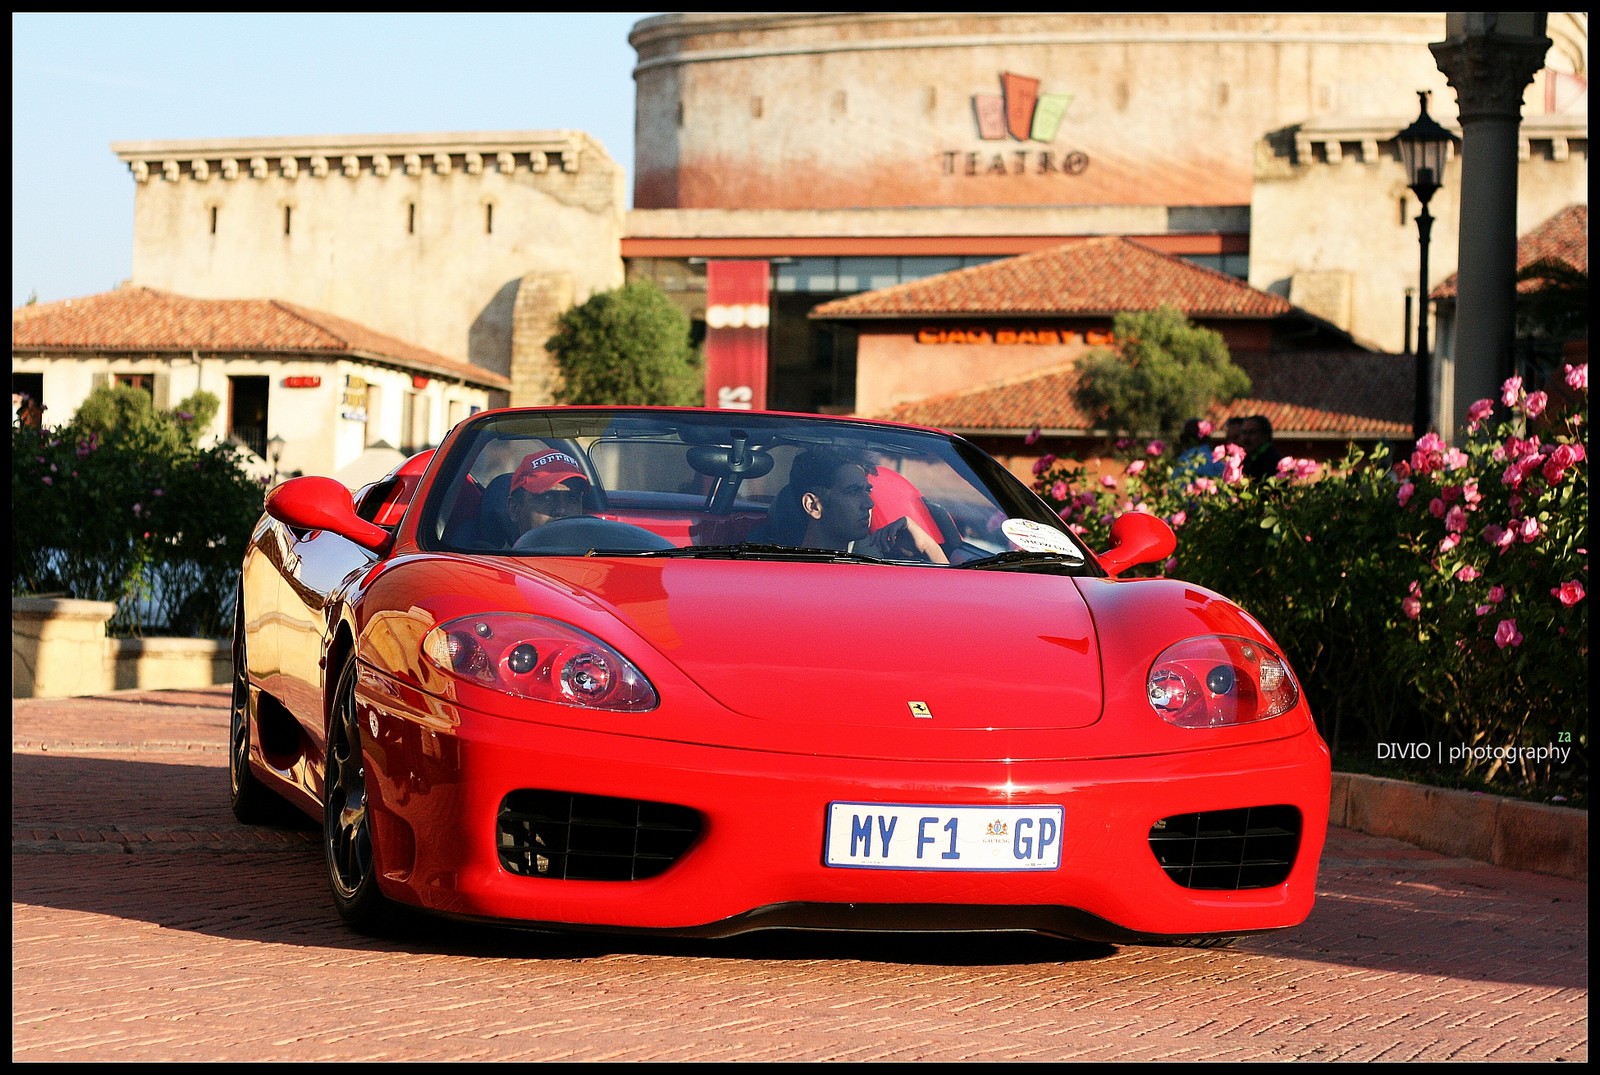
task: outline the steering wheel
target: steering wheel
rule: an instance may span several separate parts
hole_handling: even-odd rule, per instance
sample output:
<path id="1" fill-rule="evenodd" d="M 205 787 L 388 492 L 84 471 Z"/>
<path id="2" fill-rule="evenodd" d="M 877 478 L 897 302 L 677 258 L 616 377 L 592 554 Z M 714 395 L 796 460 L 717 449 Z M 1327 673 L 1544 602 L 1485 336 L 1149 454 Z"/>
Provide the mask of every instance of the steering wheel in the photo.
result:
<path id="1" fill-rule="evenodd" d="M 591 551 L 647 551 L 675 548 L 674 543 L 647 529 L 632 524 L 590 516 L 571 516 L 553 520 L 522 535 L 513 545 L 514 551 L 533 551 L 581 555 Z"/>

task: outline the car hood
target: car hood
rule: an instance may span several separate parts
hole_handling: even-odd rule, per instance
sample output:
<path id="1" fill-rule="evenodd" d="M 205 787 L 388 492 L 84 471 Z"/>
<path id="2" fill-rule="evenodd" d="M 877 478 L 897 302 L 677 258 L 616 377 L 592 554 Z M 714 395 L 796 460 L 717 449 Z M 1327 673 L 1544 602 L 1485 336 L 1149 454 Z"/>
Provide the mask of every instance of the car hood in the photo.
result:
<path id="1" fill-rule="evenodd" d="M 746 717 L 848 726 L 899 727 L 923 718 L 942 728 L 1032 729 L 1085 727 L 1099 719 L 1104 696 L 1099 645 L 1087 607 L 1072 578 L 1038 574 L 894 566 L 746 561 L 562 558 L 528 561 L 524 570 L 590 610 L 586 620 L 604 637 L 602 610 L 617 619 L 723 706 Z M 643 666 L 646 662 L 611 631 L 608 640 Z"/>

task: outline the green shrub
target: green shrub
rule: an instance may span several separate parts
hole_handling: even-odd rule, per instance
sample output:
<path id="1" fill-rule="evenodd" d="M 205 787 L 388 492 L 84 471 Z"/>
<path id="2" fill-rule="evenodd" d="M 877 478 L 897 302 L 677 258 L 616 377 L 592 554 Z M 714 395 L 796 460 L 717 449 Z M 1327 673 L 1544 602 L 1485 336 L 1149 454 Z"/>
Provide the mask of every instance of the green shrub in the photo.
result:
<path id="1" fill-rule="evenodd" d="M 546 344 L 563 376 L 555 395 L 557 402 L 575 404 L 658 405 L 696 405 L 704 398 L 703 373 L 698 356 L 690 341 L 690 321 L 657 286 L 647 282 L 633 282 L 621 288 L 600 293 L 560 315 L 557 333 Z"/>
<path id="2" fill-rule="evenodd" d="M 183 636 L 220 637 L 228 633 L 243 548 L 261 511 L 264 489 L 245 469 L 235 446 L 196 448 L 186 430 L 188 422 L 177 414 L 158 420 L 106 421 L 104 412 L 91 411 L 88 425 L 76 419 L 62 428 L 12 426 L 13 595 L 49 594 L 118 604 L 109 628 L 116 634 L 137 635 L 153 631 Z"/>
<path id="3" fill-rule="evenodd" d="M 1244 479 L 1237 448 L 1217 449 L 1226 466 L 1220 479 L 1173 477 L 1171 452 L 1160 442 L 1119 444 L 1120 475 L 1101 475 L 1080 463 L 1045 457 L 1036 469 L 1036 487 L 1094 549 L 1108 547 L 1110 521 L 1122 511 L 1143 510 L 1168 519 L 1180 536 L 1174 558 L 1130 572 L 1176 576 L 1228 595 L 1263 623 L 1297 669 L 1321 731 L 1336 754 L 1373 756 L 1381 743 L 1427 744 L 1460 781 L 1520 794 L 1587 798 L 1587 461 L 1583 440 L 1588 367 L 1567 367 L 1570 403 L 1552 407 L 1543 393 L 1526 394 L 1515 377 L 1505 385 L 1505 419 L 1492 430 L 1482 424 L 1494 401 L 1481 401 L 1466 446 L 1450 450 L 1432 435 L 1407 460 L 1353 450 L 1332 466 L 1286 458 L 1274 479 Z"/>

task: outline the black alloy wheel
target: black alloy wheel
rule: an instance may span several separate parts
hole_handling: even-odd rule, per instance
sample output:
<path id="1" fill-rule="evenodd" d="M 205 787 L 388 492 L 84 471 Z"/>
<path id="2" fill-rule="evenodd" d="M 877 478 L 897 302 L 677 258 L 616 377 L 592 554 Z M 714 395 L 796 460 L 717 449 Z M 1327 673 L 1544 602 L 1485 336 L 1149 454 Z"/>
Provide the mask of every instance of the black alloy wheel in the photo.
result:
<path id="1" fill-rule="evenodd" d="M 365 777 L 365 768 L 355 696 L 357 662 L 352 656 L 339 676 L 327 740 L 324 770 L 324 851 L 334 903 L 343 922 L 360 933 L 380 935 L 390 932 L 395 924 L 395 908 L 379 891 Z"/>

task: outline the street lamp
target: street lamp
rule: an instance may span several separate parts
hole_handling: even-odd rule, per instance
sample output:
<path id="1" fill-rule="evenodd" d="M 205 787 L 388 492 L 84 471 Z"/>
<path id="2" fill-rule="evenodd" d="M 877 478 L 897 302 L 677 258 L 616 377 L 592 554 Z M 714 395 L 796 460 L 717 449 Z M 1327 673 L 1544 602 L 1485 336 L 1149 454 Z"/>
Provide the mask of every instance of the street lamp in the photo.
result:
<path id="1" fill-rule="evenodd" d="M 1429 91 L 1418 91 L 1420 106 L 1419 118 L 1395 137 L 1406 172 L 1408 186 L 1421 204 L 1417 218 L 1420 249 L 1420 269 L 1413 423 L 1413 441 L 1420 440 L 1431 428 L 1434 413 L 1433 394 L 1434 379 L 1428 333 L 1429 303 L 1428 252 L 1433 218 L 1428 209 L 1429 201 L 1442 185 L 1444 166 L 1450 147 L 1458 141 L 1428 114 Z"/>
<path id="2" fill-rule="evenodd" d="M 280 474 L 279 465 L 287 441 L 279 435 L 274 435 L 267 441 L 268 457 L 273 469 L 272 480 L 273 484 L 277 483 Z"/>

